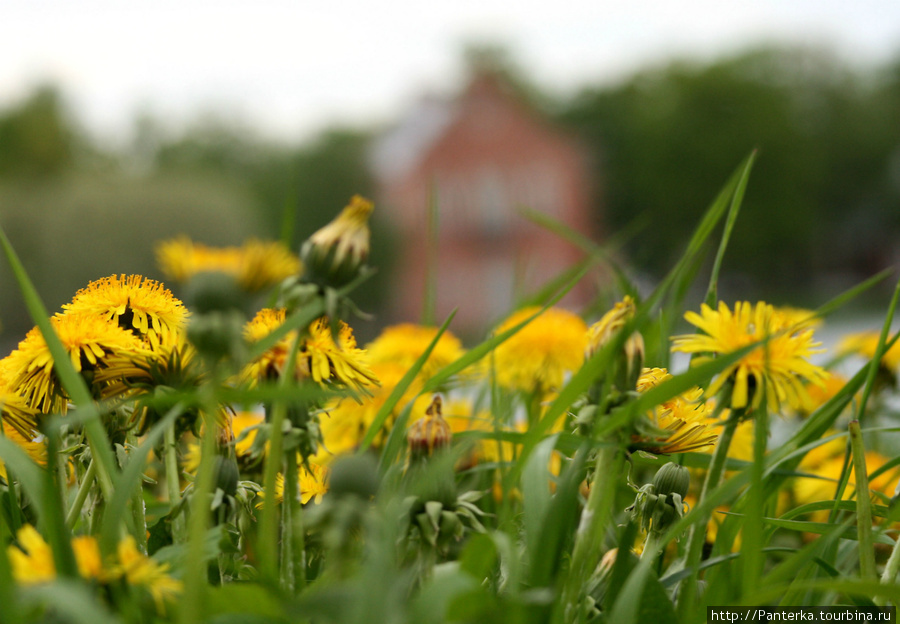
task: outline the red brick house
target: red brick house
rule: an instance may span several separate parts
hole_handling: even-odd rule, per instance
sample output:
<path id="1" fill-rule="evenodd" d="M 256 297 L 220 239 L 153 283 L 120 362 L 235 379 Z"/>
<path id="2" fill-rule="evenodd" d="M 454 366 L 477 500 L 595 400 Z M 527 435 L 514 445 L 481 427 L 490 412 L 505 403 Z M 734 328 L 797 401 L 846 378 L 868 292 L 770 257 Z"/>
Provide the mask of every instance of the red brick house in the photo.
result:
<path id="1" fill-rule="evenodd" d="M 479 73 L 455 101 L 424 101 L 401 124 L 378 141 L 373 150 L 373 168 L 379 185 L 378 210 L 391 221 L 399 236 L 394 284 L 391 288 L 395 320 L 415 321 L 420 318 L 425 288 L 428 202 L 431 190 L 436 189 L 439 209 L 436 314 L 441 321 L 454 307 L 459 308 L 453 327 L 457 333 L 482 332 L 509 312 L 519 296 L 532 293 L 584 256 L 568 243 L 524 218 L 516 210 L 523 205 L 545 213 L 590 236 L 597 233 L 590 215 L 590 194 L 582 153 L 572 138 L 552 126 L 520 100 L 496 74 Z M 589 284 L 582 284 L 563 301 L 566 306 L 576 308 L 590 298 Z"/>

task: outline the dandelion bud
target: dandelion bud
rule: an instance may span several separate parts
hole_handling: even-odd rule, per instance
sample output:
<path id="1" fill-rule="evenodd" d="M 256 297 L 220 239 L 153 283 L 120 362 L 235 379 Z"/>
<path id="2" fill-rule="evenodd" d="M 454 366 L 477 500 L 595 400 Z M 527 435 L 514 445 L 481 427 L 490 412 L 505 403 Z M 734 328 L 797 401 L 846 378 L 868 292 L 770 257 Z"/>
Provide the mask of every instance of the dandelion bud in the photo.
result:
<path id="1" fill-rule="evenodd" d="M 337 458 L 331 466 L 330 485 L 329 491 L 333 496 L 340 497 L 346 495 L 358 497 L 363 500 L 370 500 L 377 492 L 379 484 L 377 463 L 369 453 L 361 455 L 345 455 Z"/>
<path id="2" fill-rule="evenodd" d="M 215 459 L 214 470 L 215 487 L 222 490 L 227 496 L 235 496 L 240 475 L 238 467 L 235 459 L 226 457 L 221 455 L 216 455 Z"/>
<path id="3" fill-rule="evenodd" d="M 235 310 L 227 312 L 214 312 L 193 317 L 187 328 L 187 337 L 190 342 L 203 357 L 212 362 L 224 359 L 239 361 L 243 358 L 246 347 L 243 337 L 243 329 L 244 319 L 243 314 Z"/>
<path id="4" fill-rule="evenodd" d="M 418 458 L 432 455 L 435 450 L 448 447 L 452 439 L 452 430 L 442 415 L 442 401 L 439 395 L 435 395 L 432 403 L 426 411 L 426 416 L 415 422 L 409 429 L 407 433 L 407 439 L 411 456 Z"/>
<path id="5" fill-rule="evenodd" d="M 632 520 L 640 523 L 642 529 L 648 533 L 662 534 L 675 522 L 684 516 L 684 506 L 683 498 L 689 489 L 689 474 L 688 469 L 670 462 L 662 467 L 657 473 L 652 484 L 648 484 L 638 490 L 634 504 L 627 509 L 631 514 Z"/>
<path id="6" fill-rule="evenodd" d="M 237 281 L 233 276 L 225 272 L 207 271 L 197 273 L 190 278 L 185 290 L 185 304 L 196 314 L 202 315 L 213 312 L 222 312 L 234 309 L 240 310 L 244 307 L 246 298 Z"/>
<path id="7" fill-rule="evenodd" d="M 359 269 L 368 257 L 370 233 L 367 220 L 373 209 L 373 203 L 357 194 L 334 220 L 313 234 L 302 246 L 300 255 L 309 275 L 313 281 L 333 286 L 340 286 L 352 280 L 358 273 Z"/>
<path id="8" fill-rule="evenodd" d="M 654 478 L 653 482 L 657 495 L 665 495 L 670 496 L 676 494 L 683 500 L 688 491 L 690 483 L 690 474 L 688 469 L 672 462 L 668 462 L 659 469 Z"/>
<path id="9" fill-rule="evenodd" d="M 588 330 L 588 345 L 585 352 L 586 357 L 590 358 L 607 345 L 614 337 L 634 316 L 636 310 L 634 300 L 629 296 L 625 296 L 622 301 L 618 303 Z M 633 391 L 642 369 L 644 356 L 644 342 L 640 333 L 634 332 L 626 340 L 621 351 L 616 358 L 614 381 L 615 387 L 621 391 Z"/>

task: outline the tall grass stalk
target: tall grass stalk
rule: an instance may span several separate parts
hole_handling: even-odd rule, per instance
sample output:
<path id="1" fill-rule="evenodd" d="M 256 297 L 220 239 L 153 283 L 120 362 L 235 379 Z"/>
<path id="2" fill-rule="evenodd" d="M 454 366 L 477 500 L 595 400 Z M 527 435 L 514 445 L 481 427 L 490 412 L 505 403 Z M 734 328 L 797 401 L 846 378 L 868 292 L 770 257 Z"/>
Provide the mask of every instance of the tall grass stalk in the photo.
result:
<path id="1" fill-rule="evenodd" d="M 707 526 L 711 517 L 711 510 L 702 513 L 696 518 L 690 529 L 684 557 L 684 566 L 690 575 L 679 584 L 676 603 L 682 616 L 692 610 L 696 599 L 700 560 L 706 537 Z M 730 446 L 740 420 L 740 414 L 734 410 L 724 424 L 717 441 L 698 499 L 698 505 L 702 505 L 714 490 L 719 486 L 724 470 Z M 726 405 L 731 391 L 726 388 L 721 403 Z"/>

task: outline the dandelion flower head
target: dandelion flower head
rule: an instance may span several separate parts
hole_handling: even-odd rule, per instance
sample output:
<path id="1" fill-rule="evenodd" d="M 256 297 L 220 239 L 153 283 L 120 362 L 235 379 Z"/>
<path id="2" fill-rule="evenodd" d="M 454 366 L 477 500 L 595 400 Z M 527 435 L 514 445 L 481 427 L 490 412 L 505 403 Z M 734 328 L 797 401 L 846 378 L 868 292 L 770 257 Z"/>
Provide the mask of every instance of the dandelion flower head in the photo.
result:
<path id="1" fill-rule="evenodd" d="M 16 533 L 17 546 L 8 546 L 7 553 L 11 564 L 14 580 L 25 585 L 32 585 L 54 581 L 57 575 L 52 549 L 36 529 L 30 525 L 24 525 Z M 107 575 L 103 567 L 98 543 L 93 536 L 78 536 L 71 539 L 71 543 L 78 572 L 82 578 L 105 580 Z"/>
<path id="2" fill-rule="evenodd" d="M 98 315 L 136 333 L 154 348 L 175 343 L 187 325 L 188 311 L 180 300 L 174 297 L 164 285 L 154 280 L 135 275 L 114 275 L 90 283 L 84 288 L 78 291 L 71 302 L 62 307 L 69 312 L 84 312 Z"/>
<path id="3" fill-rule="evenodd" d="M 803 382 L 821 384 L 829 373 L 809 361 L 809 357 L 823 351 L 813 337 L 813 330 L 805 323 L 791 324 L 794 320 L 791 316 L 777 313 L 774 307 L 761 301 L 754 305 L 747 302 L 738 302 L 732 312 L 724 302 L 720 302 L 717 311 L 703 303 L 700 314 L 688 311 L 684 318 L 705 333 L 674 336 L 673 351 L 703 355 L 700 362 L 712 356 L 728 354 L 757 342 L 765 341 L 720 373 L 707 390 L 710 396 L 715 395 L 730 379 L 733 383 L 730 406 L 734 409 L 757 408 L 761 402 L 764 389 L 769 410 L 778 413 L 781 404 L 786 402 L 794 408 L 801 408 L 808 394 Z"/>
<path id="4" fill-rule="evenodd" d="M 566 374 L 575 371 L 582 365 L 587 341 L 587 326 L 581 318 L 570 312 L 557 308 L 548 308 L 495 349 L 493 359 L 497 381 L 502 386 L 527 392 L 536 391 L 542 394 L 559 389 L 563 384 Z M 494 332 L 499 334 L 523 322 L 540 311 L 540 307 L 526 307 L 510 315 Z"/>
<path id="5" fill-rule="evenodd" d="M 437 333 L 437 328 L 408 323 L 386 327 L 377 338 L 366 346 L 370 363 L 393 362 L 409 369 L 425 351 Z M 460 340 L 446 330 L 438 340 L 420 372 L 422 379 L 428 379 L 441 369 L 463 356 L 465 351 Z"/>
<path id="6" fill-rule="evenodd" d="M 361 397 L 359 402 L 350 398 L 342 398 L 333 400 L 320 418 L 320 428 L 323 438 L 323 444 L 315 459 L 321 463 L 328 463 L 335 457 L 354 450 L 359 446 L 382 407 L 407 371 L 407 367 L 391 362 L 380 362 L 373 364 L 371 369 L 380 382 L 380 386 L 371 389 L 369 396 Z M 411 415 L 411 420 L 425 413 L 429 399 L 425 396 L 416 398 L 422 386 L 421 381 L 415 380 L 407 389 L 385 421 L 382 431 L 374 440 L 374 444 L 378 445 L 403 409 L 410 401 L 416 400 Z"/>
<path id="7" fill-rule="evenodd" d="M 841 341 L 838 346 L 839 353 L 846 354 L 856 354 L 870 359 L 875 356 L 878 343 L 880 337 L 880 333 L 876 331 L 866 331 L 847 335 Z M 892 347 L 883 353 L 881 363 L 889 370 L 896 373 L 900 368 L 900 341 L 896 341 Z"/>
<path id="8" fill-rule="evenodd" d="M 147 352 L 143 343 L 135 334 L 97 315 L 83 312 L 58 314 L 50 319 L 51 325 L 63 345 L 75 370 L 81 372 L 105 367 L 108 359 L 124 356 L 116 361 L 123 361 Z M 54 370 L 54 363 L 49 349 L 39 328 L 35 327 L 28 333 L 15 350 L 0 363 L 0 373 L 10 388 L 24 399 L 26 404 L 45 413 L 66 411 L 67 398 Z"/>
<path id="9" fill-rule="evenodd" d="M 186 235 L 159 243 L 156 248 L 157 262 L 163 272 L 169 277 L 181 283 L 186 283 L 197 273 L 214 272 L 224 273 L 234 277 L 241 287 L 250 292 L 254 292 L 273 286 L 286 278 L 301 273 L 301 263 L 298 256 L 291 253 L 289 249 L 279 242 L 265 242 L 251 238 L 240 247 L 212 247 L 193 242 Z"/>
<path id="10" fill-rule="evenodd" d="M 350 326 L 340 321 L 336 341 L 333 335 L 330 322 L 323 316 L 309 326 L 307 336 L 300 342 L 294 374 L 297 379 L 310 378 L 321 384 L 338 383 L 362 392 L 366 386 L 378 385 L 378 380 L 369 367 L 366 351 L 358 348 Z M 251 381 L 267 378 L 275 378 L 283 374 L 290 350 L 297 336 L 296 331 L 291 331 L 250 365 L 245 372 Z M 245 337 L 252 343 L 263 338 L 283 324 L 286 317 L 286 310 L 266 308 L 260 311 L 245 327 Z"/>
<path id="11" fill-rule="evenodd" d="M 666 431 L 665 435 L 643 437 L 637 441 L 641 447 L 652 452 L 663 454 L 680 453 L 699 450 L 712 446 L 718 437 L 709 425 L 709 406 L 703 398 L 703 392 L 698 386 L 665 401 L 652 410 L 649 416 L 653 424 L 661 430 Z M 637 387 L 638 392 L 645 392 L 657 386 L 672 377 L 665 368 L 644 368 L 638 380 Z"/>
<path id="12" fill-rule="evenodd" d="M 29 436 L 25 436 L 16 429 L 7 423 L 5 412 L 2 425 L 0 425 L 0 433 L 23 449 L 31 459 L 41 466 L 45 466 L 47 460 L 46 447 L 43 441 L 34 434 Z M 8 480 L 7 474 L 4 463 L 0 459 L 0 479 Z"/>
<path id="13" fill-rule="evenodd" d="M 168 564 L 161 564 L 146 556 L 139 550 L 133 537 L 129 535 L 120 541 L 117 548 L 118 562 L 117 573 L 124 577 L 129 585 L 146 589 L 153 599 L 159 613 L 165 613 L 165 603 L 174 599 L 182 590 L 182 582 L 173 578 L 168 573 L 169 568 Z"/>

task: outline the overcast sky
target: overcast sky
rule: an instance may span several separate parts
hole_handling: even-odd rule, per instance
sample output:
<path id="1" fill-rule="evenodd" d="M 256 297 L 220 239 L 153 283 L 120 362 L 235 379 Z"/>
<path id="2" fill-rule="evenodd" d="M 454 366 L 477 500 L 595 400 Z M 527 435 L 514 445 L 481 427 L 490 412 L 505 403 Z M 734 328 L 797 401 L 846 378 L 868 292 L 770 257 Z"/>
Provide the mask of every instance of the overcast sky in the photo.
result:
<path id="1" fill-rule="evenodd" d="M 841 53 L 858 62 L 879 62 L 900 54 L 900 0 L 679 0 L 613 1 L 595 0 L 456 0 L 441 3 L 418 0 L 235 1 L 231 0 L 0 0 L 0 108 L 23 97 L 39 82 L 59 84 L 78 116 L 94 133 L 121 141 L 137 111 L 147 110 L 177 124 L 203 109 L 228 110 L 271 135 L 293 140 L 308 136 L 329 123 L 369 123 L 390 120 L 424 90 L 450 90 L 459 80 L 459 50 L 468 40 L 493 40 L 505 44 L 539 85 L 565 94 L 583 84 L 612 81 L 648 63 L 657 63 L 671 55 L 707 58 L 769 40 L 834 44 Z"/>

